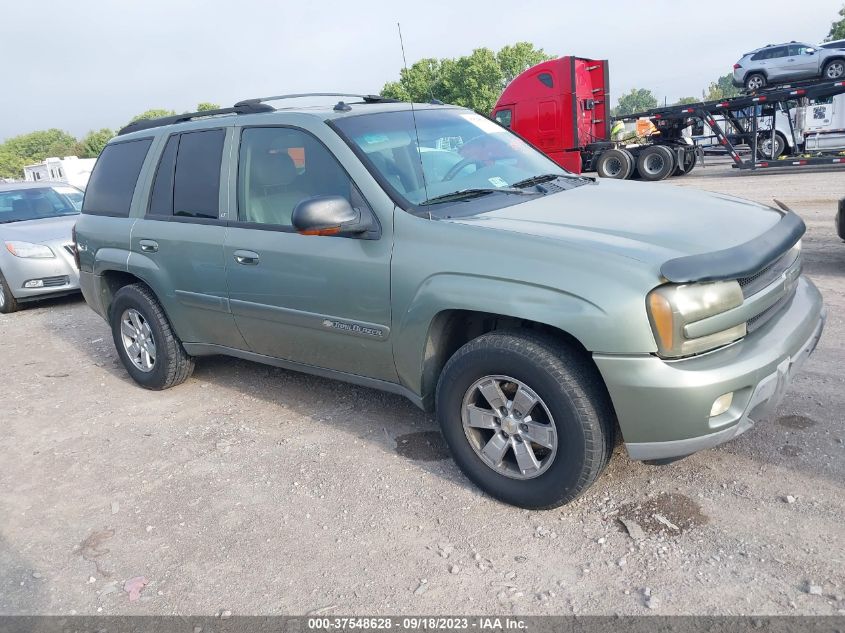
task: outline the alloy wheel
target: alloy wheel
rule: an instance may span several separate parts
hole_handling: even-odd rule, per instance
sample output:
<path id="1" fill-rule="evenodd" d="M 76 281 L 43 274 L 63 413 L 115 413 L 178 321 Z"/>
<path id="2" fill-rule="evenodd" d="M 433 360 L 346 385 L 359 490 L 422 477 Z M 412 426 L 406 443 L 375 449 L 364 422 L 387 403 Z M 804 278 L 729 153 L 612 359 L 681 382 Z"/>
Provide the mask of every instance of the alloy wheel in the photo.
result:
<path id="1" fill-rule="evenodd" d="M 839 61 L 835 61 L 827 66 L 826 75 L 827 79 L 838 79 L 844 75 L 845 71 L 845 62 Z"/>
<path id="2" fill-rule="evenodd" d="M 466 392 L 462 405 L 462 421 L 465 434 L 472 448 L 486 466 L 498 473 L 513 479 L 526 480 L 536 477 L 547 471 L 557 455 L 558 437 L 554 421 L 548 408 L 541 398 L 525 383 L 505 375 L 490 375 L 475 381 Z"/>
<path id="3" fill-rule="evenodd" d="M 128 357 L 135 367 L 144 372 L 151 372 L 155 366 L 156 356 L 156 348 L 151 329 L 147 321 L 137 310 L 131 308 L 124 311 L 121 317 L 120 324 L 121 330 L 120 334 L 124 349 Z"/>

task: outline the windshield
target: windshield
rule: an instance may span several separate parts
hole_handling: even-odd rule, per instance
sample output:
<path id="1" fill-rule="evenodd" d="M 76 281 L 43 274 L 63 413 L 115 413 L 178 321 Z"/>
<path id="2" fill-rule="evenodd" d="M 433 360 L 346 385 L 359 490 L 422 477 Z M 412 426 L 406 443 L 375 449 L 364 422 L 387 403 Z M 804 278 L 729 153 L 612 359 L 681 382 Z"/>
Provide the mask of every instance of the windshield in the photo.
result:
<path id="1" fill-rule="evenodd" d="M 463 109 L 421 109 L 414 113 L 410 110 L 346 117 L 335 121 L 335 125 L 364 155 L 370 166 L 400 196 L 412 205 L 436 204 L 442 201 L 451 201 L 449 194 L 474 190 L 499 190 L 503 194 L 531 179 L 547 175 L 551 178 L 570 175 L 566 171 L 515 135 L 482 116 Z"/>
<path id="2" fill-rule="evenodd" d="M 34 187 L 30 188 L 0 191 L 0 223 L 6 223 L 64 216 L 78 214 L 81 206 L 81 193 L 73 187 Z M 74 201 L 71 196 L 79 196 L 78 202 Z"/>

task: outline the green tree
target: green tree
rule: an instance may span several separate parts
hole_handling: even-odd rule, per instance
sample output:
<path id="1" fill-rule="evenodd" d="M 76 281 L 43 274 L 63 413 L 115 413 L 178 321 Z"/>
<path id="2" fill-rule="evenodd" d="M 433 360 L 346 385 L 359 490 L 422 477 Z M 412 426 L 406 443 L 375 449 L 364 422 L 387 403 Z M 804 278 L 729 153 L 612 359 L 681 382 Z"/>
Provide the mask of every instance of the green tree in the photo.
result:
<path id="1" fill-rule="evenodd" d="M 13 178 L 22 178 L 24 166 L 40 162 L 49 157 L 60 157 L 80 154 L 80 148 L 76 139 L 68 133 L 58 129 L 49 129 L 16 136 L 5 141 L 0 147 L 0 177 Z"/>
<path id="2" fill-rule="evenodd" d="M 207 102 L 201 102 L 197 104 L 196 111 L 200 112 L 205 111 L 220 109 L 220 105 L 215 103 Z"/>
<path id="3" fill-rule="evenodd" d="M 841 39 L 845 39 L 845 4 L 843 8 L 839 10 L 838 14 L 840 18 L 832 23 L 829 33 L 825 40 L 826 41 L 831 41 Z"/>
<path id="4" fill-rule="evenodd" d="M 496 59 L 504 77 L 504 81 L 505 85 L 510 82 L 517 76 L 528 68 L 552 58 L 553 56 L 546 54 L 542 48 L 535 48 L 532 43 L 523 41 L 512 45 L 506 45 L 496 53 Z"/>
<path id="5" fill-rule="evenodd" d="M 732 80 L 732 75 L 729 73 L 718 78 L 715 82 L 711 82 L 707 90 L 703 94 L 705 101 L 725 99 L 734 97 L 740 95 L 740 89 L 733 85 Z"/>
<path id="6" fill-rule="evenodd" d="M 658 102 L 651 90 L 634 88 L 628 93 L 622 94 L 613 113 L 616 116 L 626 115 L 650 109 L 657 107 Z"/>
<path id="7" fill-rule="evenodd" d="M 426 58 L 418 61 L 408 68 L 401 70 L 399 80 L 386 83 L 381 92 L 383 96 L 399 99 L 425 102 L 435 98 L 442 101 L 474 109 L 485 114 L 489 113 L 507 83 L 527 68 L 551 57 L 541 49 L 536 49 L 527 41 L 504 47 L 496 53 L 487 48 L 477 48 L 469 55 L 451 59 Z"/>
<path id="8" fill-rule="evenodd" d="M 133 117 L 130 121 L 130 123 L 142 120 L 146 120 L 163 117 L 175 115 L 177 113 L 173 110 L 159 109 L 150 109 Z"/>
<path id="9" fill-rule="evenodd" d="M 81 149 L 80 158 L 96 158 L 100 153 L 106 144 L 115 134 L 113 130 L 106 128 L 95 131 L 90 131 L 79 143 Z"/>
<path id="10" fill-rule="evenodd" d="M 454 60 L 444 60 L 442 64 L 442 82 L 444 91 L 449 97 L 443 100 L 484 113 L 489 113 L 501 93 L 504 82 L 504 76 L 494 53 L 488 48 L 474 49 L 471 55 L 458 58 Z"/>
<path id="11" fill-rule="evenodd" d="M 699 102 L 699 101 L 700 100 L 695 97 L 687 96 L 688 97 L 683 97 L 678 100 L 676 104 L 677 105 L 684 105 L 691 104 Z"/>

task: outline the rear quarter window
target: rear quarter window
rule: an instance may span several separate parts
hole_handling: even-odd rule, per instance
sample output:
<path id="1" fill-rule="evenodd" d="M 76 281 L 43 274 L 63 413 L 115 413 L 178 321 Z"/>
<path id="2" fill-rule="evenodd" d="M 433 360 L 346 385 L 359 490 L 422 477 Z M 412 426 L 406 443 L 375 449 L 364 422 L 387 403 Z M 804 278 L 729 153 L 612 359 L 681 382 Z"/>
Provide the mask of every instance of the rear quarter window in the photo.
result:
<path id="1" fill-rule="evenodd" d="M 114 143 L 106 146 L 98 159 L 87 186 L 82 209 L 82 213 L 124 217 L 128 217 L 132 200 L 139 175 L 152 142 L 151 138 Z"/>

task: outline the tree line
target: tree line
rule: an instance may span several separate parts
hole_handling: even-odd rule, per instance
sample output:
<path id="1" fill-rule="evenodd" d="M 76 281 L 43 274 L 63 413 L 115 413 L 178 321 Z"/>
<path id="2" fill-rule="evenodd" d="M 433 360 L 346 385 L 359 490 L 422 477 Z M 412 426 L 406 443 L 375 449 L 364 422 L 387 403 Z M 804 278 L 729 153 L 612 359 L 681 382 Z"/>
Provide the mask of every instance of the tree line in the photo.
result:
<path id="1" fill-rule="evenodd" d="M 474 49 L 471 54 L 455 58 L 425 58 L 400 71 L 398 79 L 385 84 L 380 94 L 387 97 L 418 102 L 437 100 L 473 109 L 484 114 L 489 114 L 499 96 L 509 82 L 526 69 L 543 61 L 556 57 L 528 42 L 518 42 L 495 51 L 485 47 Z M 96 157 L 115 132 L 110 129 L 105 128 L 92 131 L 79 139 L 60 129 L 42 130 L 10 138 L 0 145 L 0 178 L 22 178 L 24 166 L 40 162 L 49 157 L 74 155 L 87 158 Z M 658 106 L 658 99 L 650 89 L 635 88 L 620 96 L 612 114 L 619 116 L 652 109 Z M 730 73 L 712 81 L 699 98 L 691 96 L 681 98 L 677 103 L 681 104 L 728 98 L 740 93 L 732 83 Z M 845 38 L 845 6 L 838 12 L 839 18 L 832 23 L 826 41 Z M 152 109 L 133 117 L 130 122 L 177 114 L 174 110 Z M 219 108 L 217 104 L 204 102 L 197 105 L 197 112 Z"/>
<path id="2" fill-rule="evenodd" d="M 0 178 L 21 179 L 25 166 L 39 163 L 49 157 L 77 156 L 81 158 L 96 158 L 110 139 L 115 136 L 116 131 L 108 128 L 93 130 L 78 139 L 63 130 L 52 128 L 52 129 L 36 131 L 11 138 L 0 144 Z M 152 109 L 134 116 L 129 122 L 150 119 L 177 114 L 174 110 Z M 205 111 L 218 108 L 216 104 L 204 102 L 198 104 L 197 111 Z"/>

